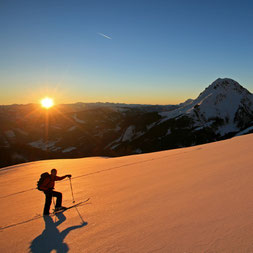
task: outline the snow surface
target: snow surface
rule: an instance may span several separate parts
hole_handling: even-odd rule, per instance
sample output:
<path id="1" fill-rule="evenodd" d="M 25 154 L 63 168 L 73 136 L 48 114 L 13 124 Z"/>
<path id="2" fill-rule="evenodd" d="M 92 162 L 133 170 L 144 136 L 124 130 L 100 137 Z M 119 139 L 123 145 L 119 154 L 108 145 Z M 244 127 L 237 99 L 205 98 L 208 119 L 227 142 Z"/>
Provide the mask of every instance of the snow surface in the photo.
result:
<path id="1" fill-rule="evenodd" d="M 5 139 L 2 139 L 2 142 L 3 140 L 2 146 L 0 144 L 0 147 L 5 147 L 9 148 L 7 147 L 11 147 L 10 146 L 9 142 Z"/>
<path id="2" fill-rule="evenodd" d="M 52 160 L 33 162 L 0 169 L 0 196 L 1 200 L 0 227 L 0 252 L 92 252 L 96 253 L 113 252 L 197 252 L 253 252 L 252 240 L 253 236 L 253 183 L 252 155 L 253 133 L 224 141 L 187 148 L 115 158 L 93 158 Z M 34 189 L 40 174 L 53 168 L 57 168 L 58 175 L 71 174 L 75 200 L 80 201 L 90 196 L 90 201 L 84 205 L 69 210 L 52 218 L 44 218 L 39 216 L 42 212 L 44 201 L 44 194 Z M 63 205 L 71 205 L 72 201 L 69 179 L 57 182 L 55 188 L 63 193 Z"/>
<path id="3" fill-rule="evenodd" d="M 76 129 L 77 127 L 78 126 L 73 126 L 69 128 L 68 131 L 72 131 Z"/>
<path id="4" fill-rule="evenodd" d="M 9 138 L 15 138 L 16 136 L 14 131 L 12 130 L 7 130 L 6 132 L 5 130 L 5 135 Z"/>
<path id="5" fill-rule="evenodd" d="M 12 155 L 12 159 L 19 159 L 25 161 L 27 161 L 27 159 L 25 159 L 25 157 L 17 153 L 15 153 Z"/>
<path id="6" fill-rule="evenodd" d="M 77 114 L 75 114 L 74 113 L 73 118 L 77 123 L 84 124 L 85 122 L 86 121 L 80 120 L 77 116 Z"/>
<path id="7" fill-rule="evenodd" d="M 30 146 L 43 150 L 52 149 L 54 146 L 59 140 L 59 139 L 55 141 L 49 141 L 46 143 L 41 139 L 33 142 L 31 142 L 29 144 Z"/>
<path id="8" fill-rule="evenodd" d="M 166 135 L 170 135 L 171 133 L 171 129 L 168 129 Z"/>
<path id="9" fill-rule="evenodd" d="M 25 131 L 19 128 L 14 129 L 21 134 L 27 136 L 28 136 L 28 133 Z"/>
<path id="10" fill-rule="evenodd" d="M 248 128 L 243 130 L 243 131 L 240 132 L 236 134 L 236 136 L 240 136 L 241 135 L 246 134 L 253 130 L 253 126 L 252 126 Z"/>
<path id="11" fill-rule="evenodd" d="M 66 148 L 63 150 L 62 149 L 62 153 L 70 152 L 76 149 L 76 147 L 70 147 Z"/>
<path id="12" fill-rule="evenodd" d="M 122 138 L 122 142 L 129 141 L 133 138 L 134 134 L 135 126 L 132 125 L 128 127 L 125 132 Z"/>

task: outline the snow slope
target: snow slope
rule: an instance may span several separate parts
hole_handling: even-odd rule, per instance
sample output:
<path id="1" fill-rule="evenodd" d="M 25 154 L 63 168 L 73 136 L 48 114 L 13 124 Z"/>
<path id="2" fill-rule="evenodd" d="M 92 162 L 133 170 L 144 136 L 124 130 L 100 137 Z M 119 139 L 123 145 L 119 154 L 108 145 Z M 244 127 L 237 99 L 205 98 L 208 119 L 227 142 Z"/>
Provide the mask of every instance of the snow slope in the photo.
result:
<path id="1" fill-rule="evenodd" d="M 253 133 L 224 141 L 187 148 L 118 158 L 89 158 L 66 160 L 53 160 L 33 162 L 1 169 L 0 174 L 1 209 L 0 218 L 1 224 L 0 235 L 0 252 L 124 252 L 253 252 L 253 182 L 252 155 Z M 41 214 L 44 202 L 43 193 L 33 189 L 38 178 L 41 173 L 52 168 L 57 168 L 59 176 L 71 172 L 75 198 L 77 202 L 89 197 L 90 201 L 84 205 L 69 210 L 55 217 L 45 219 L 36 215 Z M 56 189 L 64 193 L 63 204 L 70 205 L 72 201 L 69 180 L 64 180 L 56 184 Z"/>

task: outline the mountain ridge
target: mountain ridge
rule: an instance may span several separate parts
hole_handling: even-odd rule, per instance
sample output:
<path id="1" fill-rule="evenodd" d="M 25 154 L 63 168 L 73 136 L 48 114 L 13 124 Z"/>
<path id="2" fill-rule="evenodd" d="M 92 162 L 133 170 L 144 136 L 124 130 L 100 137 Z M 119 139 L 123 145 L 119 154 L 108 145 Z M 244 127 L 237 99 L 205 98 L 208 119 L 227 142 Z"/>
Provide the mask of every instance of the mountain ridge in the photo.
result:
<path id="1" fill-rule="evenodd" d="M 227 78 L 218 78 L 203 91 L 199 95 L 196 99 L 189 99 L 176 106 L 132 106 L 107 104 L 103 107 L 100 103 L 88 106 L 78 103 L 77 107 L 73 106 L 49 110 L 49 119 L 47 129 L 48 136 L 46 136 L 45 113 L 34 105 L 30 108 L 26 106 L 16 106 L 9 109 L 0 107 L 0 119 L 2 123 L 0 127 L 0 155 L 1 161 L 0 166 L 5 166 L 17 163 L 42 159 L 63 158 L 77 158 L 89 156 L 118 156 L 159 151 L 201 144 L 229 138 L 239 134 L 244 134 L 252 132 L 253 120 L 253 95 L 234 80 Z"/>
<path id="2" fill-rule="evenodd" d="M 206 123 L 213 118 L 217 118 L 224 119 L 230 123 L 234 122 L 239 109 L 246 111 L 252 118 L 253 114 L 253 96 L 248 90 L 244 88 L 237 82 L 231 79 L 227 78 L 219 78 L 211 84 L 195 99 L 191 101 L 184 106 L 170 113 L 161 113 L 161 115 L 166 117 L 163 121 L 169 118 L 176 117 L 182 114 L 186 114 L 192 117 L 202 125 Z M 234 131 L 239 130 L 235 127 L 242 122 L 236 122 L 235 121 L 236 125 L 230 127 L 234 129 Z M 248 121 L 243 124 L 247 125 Z"/>

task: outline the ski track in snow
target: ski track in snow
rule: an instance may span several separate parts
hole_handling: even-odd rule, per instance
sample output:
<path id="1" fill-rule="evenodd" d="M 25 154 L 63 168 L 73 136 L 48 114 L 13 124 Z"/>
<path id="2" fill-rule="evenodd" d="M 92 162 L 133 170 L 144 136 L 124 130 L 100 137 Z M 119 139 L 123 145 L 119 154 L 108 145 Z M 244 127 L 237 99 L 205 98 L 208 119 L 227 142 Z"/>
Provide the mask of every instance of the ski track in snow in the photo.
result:
<path id="1" fill-rule="evenodd" d="M 148 159 L 143 161 L 131 163 L 127 163 L 120 166 L 118 166 L 110 168 L 100 170 L 89 173 L 74 177 L 71 178 L 71 180 L 74 180 L 78 178 L 89 176 L 105 172 L 113 170 L 118 169 L 129 166 L 140 164 L 151 161 L 161 159 L 167 158 L 171 155 L 167 156 L 164 156 L 164 157 Z M 37 188 L 32 188 L 21 191 L 12 193 L 8 195 L 0 196 L 0 200 L 2 198 L 5 198 L 19 194 L 28 192 L 33 190 L 37 190 Z M 64 182 L 64 181 L 68 181 L 68 179 L 67 179 L 57 182 L 58 184 Z M 6 170 L 11 169 L 12 166 L 9 167 L 5 169 L 8 169 Z M 176 154 L 172 155 L 175 156 L 175 155 Z M 186 153 L 185 151 L 184 153 Z M 178 155 L 180 155 L 179 153 Z"/>

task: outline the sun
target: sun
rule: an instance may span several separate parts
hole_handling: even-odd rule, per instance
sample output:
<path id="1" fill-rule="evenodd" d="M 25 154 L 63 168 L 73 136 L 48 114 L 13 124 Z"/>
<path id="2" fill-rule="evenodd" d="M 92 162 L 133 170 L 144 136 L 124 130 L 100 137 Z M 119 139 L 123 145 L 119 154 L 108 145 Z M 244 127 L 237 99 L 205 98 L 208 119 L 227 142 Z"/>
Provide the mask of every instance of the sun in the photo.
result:
<path id="1" fill-rule="evenodd" d="M 52 98 L 46 97 L 42 99 L 41 102 L 41 106 L 47 109 L 51 108 L 54 104 L 54 102 Z"/>

